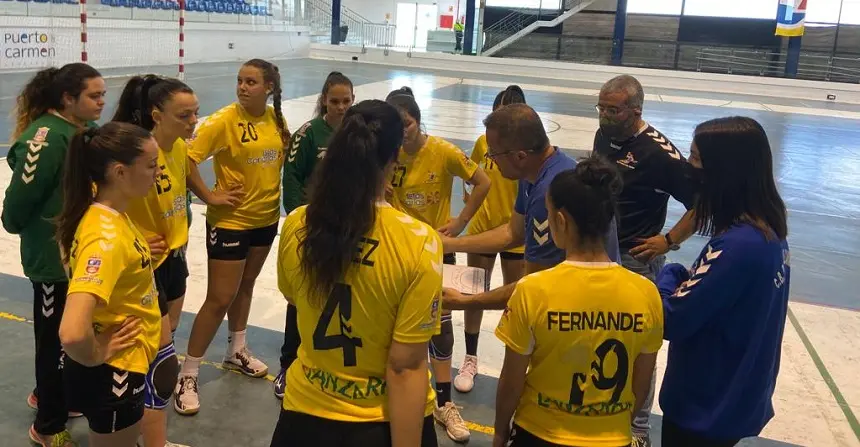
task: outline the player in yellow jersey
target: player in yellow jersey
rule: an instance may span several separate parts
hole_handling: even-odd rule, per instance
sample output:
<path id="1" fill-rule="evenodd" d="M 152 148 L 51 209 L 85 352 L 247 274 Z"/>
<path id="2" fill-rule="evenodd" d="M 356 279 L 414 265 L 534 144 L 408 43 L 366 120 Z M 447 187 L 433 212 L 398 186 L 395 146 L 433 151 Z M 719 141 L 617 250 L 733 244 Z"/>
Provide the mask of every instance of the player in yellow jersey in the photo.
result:
<path id="1" fill-rule="evenodd" d="M 130 202 L 127 212 L 135 225 L 146 238 L 152 254 L 162 320 L 162 329 L 159 351 L 146 377 L 145 413 L 142 423 L 143 447 L 183 447 L 167 441 L 166 414 L 164 410 L 168 405 L 177 381 L 179 364 L 171 335 L 178 326 L 186 289 L 188 270 L 184 252 L 188 239 L 188 223 L 186 197 L 186 181 L 188 170 L 186 140 L 191 137 L 197 122 L 198 101 L 192 89 L 179 80 L 152 75 L 131 77 L 123 90 L 113 120 L 132 123 L 151 131 L 159 148 L 158 162 L 161 174 L 147 196 Z"/>
<path id="2" fill-rule="evenodd" d="M 470 223 L 467 231 L 467 235 L 475 235 L 509 223 L 518 191 L 518 182 L 504 177 L 495 161 L 488 154 L 487 135 L 482 135 L 476 142 L 470 157 L 473 161 L 484 169 L 491 181 L 491 188 L 486 198 Z M 466 393 L 472 390 L 478 371 L 477 349 L 483 313 L 482 309 L 466 309 L 464 313 L 464 333 L 466 354 L 453 383 L 457 391 Z M 510 284 L 519 280 L 524 274 L 524 246 L 519 246 L 500 253 L 468 253 L 467 262 L 469 266 L 485 269 L 488 283 L 493 272 L 497 254 L 501 259 L 501 267 L 504 284 Z M 524 93 L 519 86 L 511 85 L 497 95 L 492 110 L 511 104 L 526 103 Z M 465 199 L 467 202 L 469 197 L 467 192 Z"/>
<path id="3" fill-rule="evenodd" d="M 297 358 L 289 367 L 283 408 L 270 446 L 275 447 L 310 446 L 319 447 L 433 447 L 437 445 L 432 415 L 436 405 L 426 361 L 429 340 L 440 328 L 439 302 L 442 284 L 442 255 L 440 237 L 432 227 L 393 208 L 384 200 L 385 186 L 395 168 L 403 136 L 403 122 L 397 109 L 381 101 L 370 99 L 348 110 L 339 129 L 331 137 L 325 157 L 320 161 L 307 205 L 297 208 L 286 218 L 281 231 L 278 261 L 278 287 L 288 301 L 296 307 L 301 342 Z"/>
<path id="4" fill-rule="evenodd" d="M 386 101 L 398 108 L 403 116 L 405 127 L 403 147 L 398 158 L 398 164 L 392 175 L 390 185 L 392 204 L 397 208 L 437 229 L 443 235 L 453 237 L 459 235 L 480 207 L 490 188 L 490 180 L 481 168 L 471 160 L 456 146 L 438 137 L 426 135 L 421 128 L 421 111 L 415 101 L 411 89 L 404 87 L 390 93 Z M 441 333 L 433 338 L 430 345 L 430 353 L 438 398 L 434 416 L 439 423 L 445 426 L 448 436 L 455 441 L 464 442 L 469 439 L 470 433 L 451 399 L 451 359 L 454 341 L 450 311 L 443 311 Z M 474 186 L 469 198 L 459 216 L 450 219 L 453 180 L 457 176 Z M 444 257 L 445 264 L 457 264 L 453 253 Z"/>
<path id="5" fill-rule="evenodd" d="M 76 135 L 69 146 L 63 181 L 64 201 L 58 220 L 56 237 L 69 271 L 70 282 L 67 301 L 58 333 L 65 351 L 63 371 L 67 397 L 72 408 L 81 409 L 89 424 L 89 445 L 95 447 L 132 447 L 136 444 L 144 411 L 145 377 L 158 351 L 161 326 L 151 255 L 147 242 L 125 213 L 131 201 L 147 196 L 159 173 L 157 144 L 148 131 L 132 124 L 111 122 L 98 129 L 92 128 Z"/>
<path id="6" fill-rule="evenodd" d="M 552 239 L 566 251 L 565 260 L 556 266 L 527 276 L 518 282 L 496 330 L 496 335 L 507 347 L 497 390 L 494 447 L 507 446 L 510 438 L 512 447 L 565 446 L 617 447 L 631 445 L 631 417 L 643 405 L 648 393 L 658 350 L 662 345 L 663 323 L 662 301 L 656 286 L 646 278 L 631 272 L 611 260 L 605 248 L 605 239 L 616 209 L 616 196 L 622 185 L 616 169 L 595 158 L 590 158 L 555 176 L 545 197 Z"/>
<path id="7" fill-rule="evenodd" d="M 228 346 L 223 365 L 251 377 L 266 377 L 268 367 L 250 352 L 245 343 L 245 336 L 255 282 L 260 273 L 275 237 L 280 216 L 280 194 L 281 172 L 290 135 L 281 111 L 281 79 L 277 66 L 263 60 L 253 59 L 242 65 L 237 78 L 237 102 L 220 109 L 200 125 L 190 143 L 188 151 L 190 170 L 188 185 L 196 195 L 208 205 L 206 217 L 208 265 L 208 286 L 206 298 L 194 321 L 189 340 L 187 353 L 174 394 L 174 408 L 178 413 L 186 415 L 196 414 L 200 408 L 197 379 L 200 363 L 226 314 L 229 328 Z M 212 156 L 216 184 L 212 191 L 205 185 L 197 166 Z M 275 106 L 266 105 L 271 95 Z"/>

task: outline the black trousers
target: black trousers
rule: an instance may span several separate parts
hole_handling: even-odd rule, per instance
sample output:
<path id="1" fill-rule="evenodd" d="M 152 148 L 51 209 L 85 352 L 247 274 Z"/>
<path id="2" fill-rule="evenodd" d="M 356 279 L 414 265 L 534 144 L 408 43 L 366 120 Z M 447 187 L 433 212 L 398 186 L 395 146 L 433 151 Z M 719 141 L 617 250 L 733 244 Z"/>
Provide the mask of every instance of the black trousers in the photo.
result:
<path id="1" fill-rule="evenodd" d="M 282 409 L 273 436 L 271 447 L 286 447 L 303 446 L 326 447 L 390 447 L 392 442 L 390 431 L 390 424 L 386 422 L 367 422 L 363 423 L 336 421 Z M 432 415 L 424 418 L 421 445 L 416 447 L 438 447 Z"/>
<path id="2" fill-rule="evenodd" d="M 662 447 L 686 447 L 690 446 L 701 447 L 734 447 L 741 439 L 722 440 L 707 438 L 693 432 L 685 429 L 664 418 L 662 425 Z"/>
<path id="3" fill-rule="evenodd" d="M 297 357 L 297 353 L 301 340 L 297 325 L 297 310 L 295 306 L 288 304 L 285 323 L 284 340 L 281 349 L 280 363 L 282 369 L 287 369 Z"/>
<path id="4" fill-rule="evenodd" d="M 63 364 L 63 352 L 58 333 L 65 305 L 68 288 L 68 282 L 44 283 L 32 282 L 34 294 L 33 306 L 35 347 L 35 365 L 36 385 L 35 394 L 38 399 L 38 408 L 34 425 L 36 432 L 43 435 L 53 435 L 65 430 L 68 414 L 64 391 L 62 370 Z"/>

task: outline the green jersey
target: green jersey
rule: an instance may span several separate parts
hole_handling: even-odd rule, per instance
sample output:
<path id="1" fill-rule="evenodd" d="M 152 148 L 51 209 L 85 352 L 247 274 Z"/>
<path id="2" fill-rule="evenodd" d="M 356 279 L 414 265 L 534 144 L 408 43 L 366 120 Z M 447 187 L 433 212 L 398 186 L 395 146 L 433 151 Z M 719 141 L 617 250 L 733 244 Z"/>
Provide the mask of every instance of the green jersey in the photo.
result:
<path id="1" fill-rule="evenodd" d="M 35 282 L 57 282 L 68 281 L 60 256 L 58 243 L 55 238 L 56 227 L 53 220 L 61 211 L 63 195 L 61 185 L 67 149 L 70 141 L 78 129 L 75 125 L 53 114 L 46 113 L 29 125 L 9 149 L 7 161 L 13 172 L 3 203 L 2 224 L 8 233 L 21 235 L 20 251 L 24 274 Z"/>
<path id="2" fill-rule="evenodd" d="M 321 117 L 317 117 L 306 123 L 292 135 L 287 159 L 284 165 L 283 186 L 282 198 L 284 208 L 287 214 L 302 204 L 306 203 L 306 195 L 305 190 L 318 161 L 324 157 L 333 128 Z"/>

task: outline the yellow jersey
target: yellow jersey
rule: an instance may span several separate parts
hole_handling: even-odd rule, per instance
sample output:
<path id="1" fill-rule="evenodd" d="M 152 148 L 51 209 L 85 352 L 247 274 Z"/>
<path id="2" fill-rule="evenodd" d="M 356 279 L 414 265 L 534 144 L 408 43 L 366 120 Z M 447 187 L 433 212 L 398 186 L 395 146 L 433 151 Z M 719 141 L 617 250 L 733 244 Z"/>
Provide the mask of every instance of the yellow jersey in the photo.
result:
<path id="1" fill-rule="evenodd" d="M 398 163 L 393 174 L 391 184 L 394 190 L 392 205 L 413 217 L 431 225 L 434 229 L 441 227 L 447 223 L 450 217 L 453 180 L 455 176 L 468 181 L 479 167 L 453 144 L 434 136 L 428 136 L 425 145 L 413 156 L 401 150 L 398 157 Z"/>
<path id="2" fill-rule="evenodd" d="M 491 158 L 487 157 L 488 151 L 486 136 L 482 135 L 475 143 L 470 159 L 481 167 L 487 174 L 491 181 L 491 186 L 488 194 L 469 224 L 467 234 L 471 235 L 478 234 L 509 223 L 512 214 L 518 190 L 518 181 L 503 177 L 497 165 Z M 514 253 L 524 253 L 524 245 L 507 251 Z"/>
<path id="3" fill-rule="evenodd" d="M 70 252 L 70 280 L 68 294 L 87 292 L 97 297 L 98 303 L 93 314 L 93 326 L 97 335 L 105 328 L 122 324 L 125 319 L 132 316 L 140 318 L 142 331 L 135 339 L 135 345 L 108 359 L 106 363 L 118 369 L 137 373 L 146 374 L 158 351 L 161 333 L 161 318 L 154 279 L 154 271 L 148 245 L 142 234 L 137 230 L 128 216 L 96 202 L 88 208 L 77 228 Z"/>
<path id="4" fill-rule="evenodd" d="M 187 156 L 198 165 L 212 156 L 217 190 L 228 190 L 239 185 L 245 193 L 242 203 L 235 208 L 209 206 L 207 210 L 207 222 L 214 227 L 236 230 L 245 230 L 265 227 L 278 222 L 280 215 L 280 192 L 281 174 L 285 153 L 273 107 L 268 105 L 265 115 L 258 117 L 251 116 L 237 103 L 233 103 L 212 114 L 197 129 L 191 140 Z"/>
<path id="5" fill-rule="evenodd" d="M 510 349 L 522 355 L 531 355 L 525 386 L 513 420 L 532 434 L 549 442 L 564 445 L 617 447 L 632 442 L 630 421 L 635 401 L 633 390 L 633 365 L 639 353 L 656 353 L 662 345 L 663 321 L 662 302 L 656 286 L 647 279 L 614 263 L 582 263 L 565 261 L 553 268 L 526 276 L 518 283 L 494 333 Z"/>
<path id="6" fill-rule="evenodd" d="M 153 187 L 145 198 L 133 200 L 129 205 L 127 213 L 137 228 L 144 236 L 144 241 L 157 235 L 165 238 L 169 250 L 179 249 L 187 243 L 188 239 L 186 181 L 189 171 L 189 166 L 187 160 L 187 143 L 182 139 L 177 139 L 170 150 L 159 149 L 158 156 L 158 163 L 162 173 Z M 153 256 L 154 268 L 158 268 L 166 259 L 166 254 L 158 257 Z"/>
<path id="7" fill-rule="evenodd" d="M 375 224 L 357 247 L 356 256 L 342 283 L 336 285 L 322 309 L 309 302 L 307 281 L 301 270 L 299 240 L 304 227 L 306 206 L 299 207 L 286 218 L 281 231 L 278 262 L 278 286 L 283 295 L 290 298 L 297 308 L 298 328 L 303 341 L 298 351 L 298 357 L 288 370 L 289 391 L 283 401 L 283 409 L 335 420 L 357 422 L 377 422 L 390 420 L 386 381 L 386 366 L 392 340 L 403 343 L 424 343 L 440 331 L 440 299 L 442 283 L 442 241 L 435 230 L 382 202 L 378 206 Z M 426 394 L 425 416 L 430 416 L 435 406 L 435 391 L 429 385 Z"/>

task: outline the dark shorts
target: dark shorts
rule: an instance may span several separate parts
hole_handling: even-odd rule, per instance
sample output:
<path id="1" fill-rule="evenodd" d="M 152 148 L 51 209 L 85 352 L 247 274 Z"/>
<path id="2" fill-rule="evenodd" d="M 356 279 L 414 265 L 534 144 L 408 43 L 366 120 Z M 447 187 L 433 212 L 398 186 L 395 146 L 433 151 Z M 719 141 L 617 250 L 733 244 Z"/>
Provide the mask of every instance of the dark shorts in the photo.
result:
<path id="1" fill-rule="evenodd" d="M 177 249 L 168 253 L 166 259 L 154 272 L 156 286 L 159 296 L 159 306 L 162 317 L 168 314 L 168 303 L 184 296 L 186 292 L 187 280 L 189 273 L 183 249 Z"/>
<path id="2" fill-rule="evenodd" d="M 502 253 L 498 253 L 502 260 L 506 260 L 521 261 L 524 259 L 524 253 L 504 252 L 500 252 Z M 498 255 L 495 253 L 479 253 L 480 256 L 494 259 Z"/>
<path id="3" fill-rule="evenodd" d="M 278 222 L 266 227 L 244 230 L 236 230 L 213 227 L 207 222 L 206 226 L 207 238 L 206 242 L 208 258 L 212 260 L 225 260 L 229 261 L 246 260 L 250 247 L 267 247 L 272 245 L 277 234 L 278 228 Z"/>
<path id="4" fill-rule="evenodd" d="M 564 447 L 561 445 L 550 442 L 536 436 L 525 430 L 516 424 L 513 424 L 512 430 L 510 447 Z M 629 447 L 629 444 L 622 447 Z"/>
<path id="5" fill-rule="evenodd" d="M 282 410 L 274 432 L 270 447 L 312 446 L 317 447 L 387 447 L 392 445 L 389 422 L 345 422 L 321 418 L 302 413 Z M 421 443 L 419 447 L 437 447 L 437 440 L 432 416 L 426 416 L 424 420 Z"/>
<path id="6" fill-rule="evenodd" d="M 86 367 L 65 356 L 63 368 L 63 376 L 68 407 L 82 412 L 88 422 L 91 431 L 101 434 L 110 434 L 132 426 L 142 419 L 144 412 L 145 375 L 121 370 L 106 364 L 95 367 Z"/>

